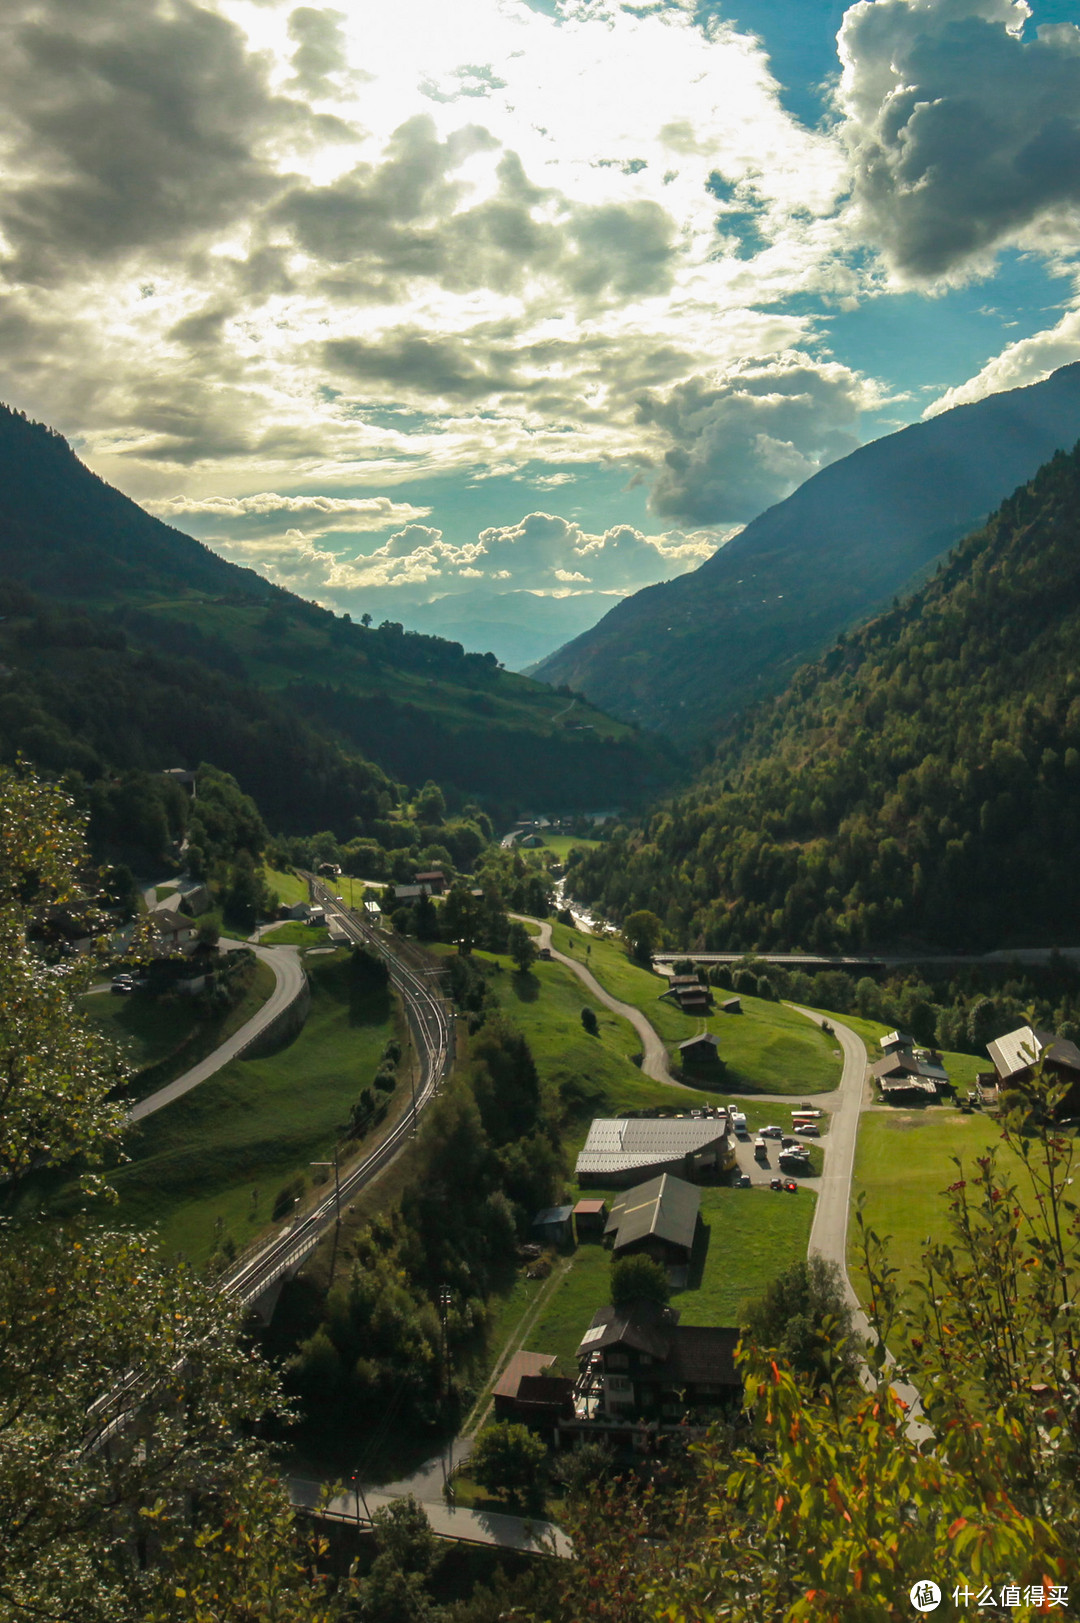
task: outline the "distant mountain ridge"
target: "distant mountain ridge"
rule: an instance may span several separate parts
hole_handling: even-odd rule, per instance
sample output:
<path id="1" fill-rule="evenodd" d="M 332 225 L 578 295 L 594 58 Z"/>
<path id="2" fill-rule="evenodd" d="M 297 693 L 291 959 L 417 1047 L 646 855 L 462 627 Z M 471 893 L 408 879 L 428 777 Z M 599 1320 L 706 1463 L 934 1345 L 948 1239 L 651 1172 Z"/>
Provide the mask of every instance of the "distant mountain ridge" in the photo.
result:
<path id="1" fill-rule="evenodd" d="M 847 629 L 906 589 L 1059 449 L 1070 449 L 1080 436 L 1080 363 L 1072 363 L 1041 382 L 958 407 L 870 443 L 821 471 L 765 513 L 691 574 L 638 592 L 614 607 L 602 621 L 538 665 L 532 673 L 546 682 L 567 684 L 612 713 L 686 743 L 717 733 L 750 702 L 779 690 L 798 667 Z"/>
<path id="2" fill-rule="evenodd" d="M 132 601 L 183 585 L 189 589 L 267 599 L 280 590 L 253 571 L 226 561 L 204 544 L 158 520 L 87 468 L 60 434 L 0 404 L 0 576 L 16 579 L 42 595 L 83 603 Z"/>
<path id="3" fill-rule="evenodd" d="M 466 653 L 461 644 L 386 623 L 368 628 L 298 597 L 151 516 L 84 466 L 60 434 L 0 406 L 0 588 L 7 582 L 6 621 L 0 628 L 0 759 L 20 753 L 50 771 L 103 772 L 197 765 L 202 758 L 235 775 L 279 828 L 348 827 L 349 805 L 371 761 L 397 781 L 419 786 L 430 776 L 465 800 L 479 797 L 502 816 L 514 809 L 572 810 L 639 802 L 671 779 L 672 753 L 666 746 L 545 686 L 500 668 L 494 654 Z"/>
<path id="4" fill-rule="evenodd" d="M 1054 455 L 1036 477 L 1008 498 L 988 524 L 965 539 L 909 599 L 836 642 L 822 658 L 804 667 L 784 692 L 750 711 L 691 789 L 583 857 L 568 874 L 570 893 L 603 906 L 616 920 L 645 907 L 665 920 L 675 945 L 726 950 L 861 951 L 913 945 L 977 950 L 1075 941 L 1080 894 L 1080 452 Z"/>

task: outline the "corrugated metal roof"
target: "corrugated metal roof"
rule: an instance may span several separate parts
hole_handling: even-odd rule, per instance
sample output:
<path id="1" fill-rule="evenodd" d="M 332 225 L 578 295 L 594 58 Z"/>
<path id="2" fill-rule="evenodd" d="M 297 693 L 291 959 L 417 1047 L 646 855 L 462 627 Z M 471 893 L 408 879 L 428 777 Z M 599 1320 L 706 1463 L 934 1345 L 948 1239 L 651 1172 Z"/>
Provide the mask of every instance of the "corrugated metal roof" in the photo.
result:
<path id="1" fill-rule="evenodd" d="M 576 1173 L 619 1172 L 675 1160 L 722 1142 L 729 1129 L 727 1116 L 713 1118 L 617 1119 L 600 1118 L 593 1121 L 585 1144 L 577 1159 Z"/>

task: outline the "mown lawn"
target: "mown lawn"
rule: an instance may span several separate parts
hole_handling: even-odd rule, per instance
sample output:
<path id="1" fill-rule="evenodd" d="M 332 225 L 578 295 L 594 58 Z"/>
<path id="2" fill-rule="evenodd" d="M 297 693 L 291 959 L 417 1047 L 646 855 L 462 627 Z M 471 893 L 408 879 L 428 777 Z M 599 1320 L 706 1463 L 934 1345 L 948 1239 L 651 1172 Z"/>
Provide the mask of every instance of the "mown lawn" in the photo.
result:
<path id="1" fill-rule="evenodd" d="M 296 921 L 285 921 L 264 932 L 261 938 L 262 943 L 268 946 L 293 945 L 306 949 L 316 946 L 325 945 L 331 940 L 326 926 L 314 926 Z"/>
<path id="2" fill-rule="evenodd" d="M 916 1272 L 926 1239 L 945 1235 L 948 1203 L 943 1192 L 962 1176 L 951 1159 L 957 1155 L 968 1167 L 991 1146 L 1001 1143 L 1001 1127 L 978 1111 L 968 1114 L 946 1107 L 929 1107 L 923 1110 L 883 1109 L 864 1113 L 860 1121 L 852 1196 L 852 1220 L 849 1232 L 849 1271 L 857 1291 L 862 1289 L 857 1227 L 854 1221 L 855 1200 L 865 1192 L 864 1214 L 868 1225 L 888 1241 L 888 1258 L 907 1280 Z"/>
<path id="3" fill-rule="evenodd" d="M 357 1095 L 374 1074 L 382 1048 L 396 1027 L 392 996 L 383 989 L 357 988 L 350 980 L 347 956 L 316 959 L 310 966 L 312 1008 L 302 1032 L 283 1049 L 269 1057 L 235 1061 L 205 1083 L 145 1121 L 129 1134 L 125 1147 L 132 1160 L 109 1175 L 120 1197 L 109 1218 L 156 1231 L 167 1254 L 180 1251 L 199 1264 L 228 1236 L 241 1248 L 269 1222 L 277 1191 L 296 1174 L 308 1174 L 310 1161 L 330 1158 Z M 408 1086 L 404 1076 L 393 1097 L 399 1108 L 407 1108 Z"/>
<path id="4" fill-rule="evenodd" d="M 732 1325 L 738 1323 L 738 1309 L 744 1301 L 760 1293 L 773 1278 L 806 1254 L 815 1201 L 813 1193 L 802 1187 L 796 1196 L 764 1189 L 702 1188 L 701 1219 L 688 1288 L 673 1292 L 671 1304 L 679 1310 L 681 1322 L 691 1325 Z M 576 1374 L 575 1351 L 594 1313 L 609 1300 L 611 1253 L 597 1241 L 578 1245 L 569 1273 L 557 1287 L 525 1342 L 527 1350 L 557 1354 L 562 1372 Z M 616 1192 L 592 1188 L 586 1193 L 611 1200 Z"/>

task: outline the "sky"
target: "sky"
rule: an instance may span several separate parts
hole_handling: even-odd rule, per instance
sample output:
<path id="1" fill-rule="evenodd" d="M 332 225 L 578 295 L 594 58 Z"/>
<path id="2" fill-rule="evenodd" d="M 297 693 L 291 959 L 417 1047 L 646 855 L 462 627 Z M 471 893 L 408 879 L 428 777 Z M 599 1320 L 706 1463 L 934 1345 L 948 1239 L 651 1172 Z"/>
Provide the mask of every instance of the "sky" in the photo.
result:
<path id="1" fill-rule="evenodd" d="M 1080 0 L 640 0 L 409 0 L 302 5 L 266 0 L 7 0 L 0 21 L 0 398 L 61 430 L 93 469 L 170 523 L 305 596 L 339 610 L 446 632 L 520 667 L 585 628 L 628 592 L 693 568 L 764 508 L 861 443 L 948 407 L 1038 379 L 1080 356 Z"/>

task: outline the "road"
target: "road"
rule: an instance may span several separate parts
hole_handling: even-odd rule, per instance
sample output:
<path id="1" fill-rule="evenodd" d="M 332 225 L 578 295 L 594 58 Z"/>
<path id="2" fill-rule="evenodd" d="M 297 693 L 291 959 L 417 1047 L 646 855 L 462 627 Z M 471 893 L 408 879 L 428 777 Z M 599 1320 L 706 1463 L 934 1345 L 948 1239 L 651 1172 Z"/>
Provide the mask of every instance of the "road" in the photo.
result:
<path id="1" fill-rule="evenodd" d="M 433 1533 L 439 1538 L 535 1553 L 552 1553 L 566 1558 L 572 1553 L 570 1541 L 566 1534 L 549 1522 L 501 1513 L 484 1512 L 450 1506 L 429 1500 L 423 1503 Z M 370 1513 L 394 1502 L 395 1494 L 386 1490 L 362 1490 L 361 1500 L 352 1491 L 338 1495 L 324 1503 L 324 1484 L 293 1477 L 288 1484 L 293 1505 L 324 1517 L 363 1528 L 370 1525 Z"/>
<path id="2" fill-rule="evenodd" d="M 288 947 L 266 948 L 256 946 L 251 949 L 261 961 L 269 964 L 275 974 L 275 987 L 269 998 L 250 1020 L 201 1062 L 133 1107 L 128 1118 L 129 1124 L 141 1121 L 204 1082 L 240 1053 L 288 1007 L 300 991 L 304 976 L 297 949 Z"/>

